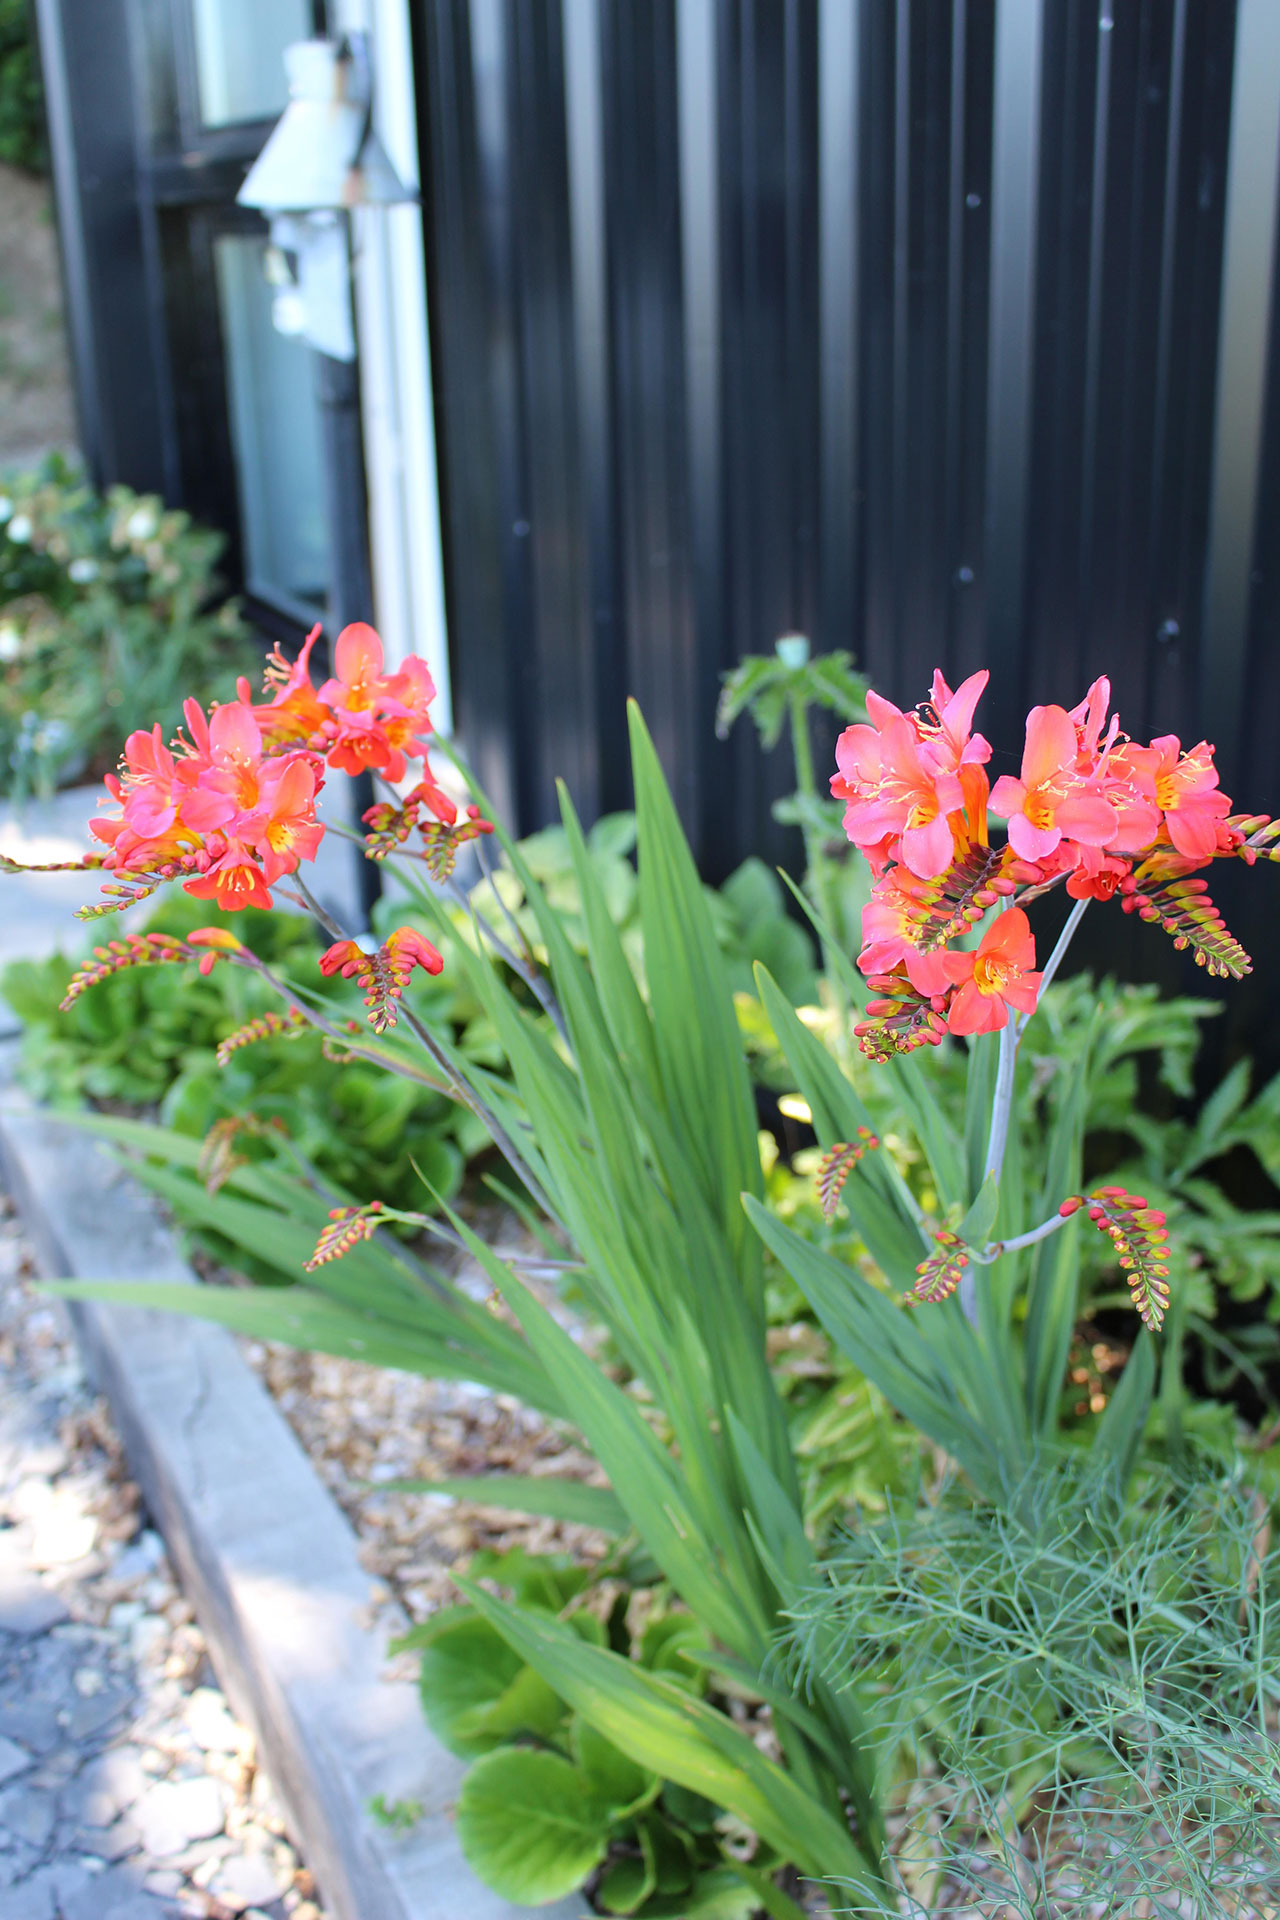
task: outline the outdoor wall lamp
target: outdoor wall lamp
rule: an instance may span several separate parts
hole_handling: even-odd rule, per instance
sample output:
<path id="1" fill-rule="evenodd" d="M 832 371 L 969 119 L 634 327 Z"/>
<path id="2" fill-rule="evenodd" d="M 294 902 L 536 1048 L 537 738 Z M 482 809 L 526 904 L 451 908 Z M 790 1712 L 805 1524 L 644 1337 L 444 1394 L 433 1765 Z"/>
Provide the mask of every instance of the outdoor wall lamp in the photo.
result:
<path id="1" fill-rule="evenodd" d="M 392 205 L 417 199 L 398 178 L 372 125 L 372 84 L 367 35 L 352 32 L 340 40 L 318 39 L 295 43 L 285 50 L 284 60 L 291 100 L 238 191 L 237 203 L 263 212 L 270 221 L 271 248 L 267 262 L 268 277 L 278 288 L 272 316 L 280 331 L 304 335 L 314 347 L 338 360 L 354 361 L 356 351 L 351 289 L 350 211 L 355 207 Z"/>
<path id="2" fill-rule="evenodd" d="M 373 601 L 353 290 L 351 210 L 411 202 L 418 198 L 399 179 L 372 126 L 372 77 L 367 35 L 352 32 L 339 40 L 316 39 L 295 43 L 284 51 L 290 101 L 236 195 L 238 204 L 261 211 L 270 222 L 270 243 L 263 266 L 276 291 L 271 314 L 278 331 L 303 337 L 312 348 L 324 455 L 329 571 L 326 626 L 330 639 L 348 623 L 372 618 Z M 366 915 L 379 892 L 375 864 L 357 857 L 361 903 Z M 372 782 L 366 774 L 355 779 L 353 802 L 357 817 L 373 801 Z"/>

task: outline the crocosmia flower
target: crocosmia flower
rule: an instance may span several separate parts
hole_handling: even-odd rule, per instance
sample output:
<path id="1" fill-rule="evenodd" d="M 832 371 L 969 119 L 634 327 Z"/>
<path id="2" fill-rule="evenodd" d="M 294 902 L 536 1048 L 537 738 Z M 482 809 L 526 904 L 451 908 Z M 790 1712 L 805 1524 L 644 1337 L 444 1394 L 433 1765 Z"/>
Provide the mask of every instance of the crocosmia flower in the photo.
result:
<path id="1" fill-rule="evenodd" d="M 1104 849 L 1119 829 L 1118 813 L 1093 779 L 1080 773 L 1077 764 L 1080 743 L 1072 717 L 1059 706 L 1034 707 L 1028 719 L 1020 778 L 1002 776 L 991 791 L 991 811 L 1007 819 L 1009 844 L 1020 858 L 1037 862 L 1053 854 L 1064 837 Z"/>
<path id="2" fill-rule="evenodd" d="M 937 877 L 952 863 L 954 845 L 947 815 L 962 808 L 965 798 L 955 771 L 938 769 L 923 757 L 919 737 L 906 717 L 894 709 L 883 716 L 882 727 L 854 724 L 841 733 L 836 750 L 838 773 L 830 782 L 833 796 L 847 800 L 843 824 L 848 838 L 876 861 L 899 855 L 908 869 L 922 879 Z"/>
<path id="3" fill-rule="evenodd" d="M 1131 748 L 1129 758 L 1151 779 L 1156 803 L 1162 813 L 1169 839 L 1181 856 L 1198 862 L 1213 858 L 1218 848 L 1218 827 L 1230 811 L 1230 800 L 1218 790 L 1219 775 L 1213 764 L 1214 747 L 1203 741 L 1183 755 L 1177 735 L 1168 735 L 1155 738 L 1149 748 Z"/>
<path id="4" fill-rule="evenodd" d="M 970 1035 L 999 1030 L 1008 1024 L 1010 1009 L 1029 1015 L 1035 1010 L 1041 975 L 1035 971 L 1035 945 L 1026 913 L 1017 907 L 1001 912 L 989 926 L 975 952 L 950 951 L 945 955 L 948 978 L 957 989 L 948 1011 L 947 1025 L 953 1034 Z"/>
<path id="5" fill-rule="evenodd" d="M 429 732 L 428 709 L 436 689 L 424 662 L 415 658 L 396 674 L 385 674 L 382 641 L 371 627 L 357 622 L 340 633 L 334 651 L 335 675 L 319 689 L 319 698 L 330 710 L 322 729 L 330 765 L 352 774 L 374 769 L 393 782 L 403 778 L 407 755 L 417 758 L 426 752 L 426 740 L 415 737 Z"/>

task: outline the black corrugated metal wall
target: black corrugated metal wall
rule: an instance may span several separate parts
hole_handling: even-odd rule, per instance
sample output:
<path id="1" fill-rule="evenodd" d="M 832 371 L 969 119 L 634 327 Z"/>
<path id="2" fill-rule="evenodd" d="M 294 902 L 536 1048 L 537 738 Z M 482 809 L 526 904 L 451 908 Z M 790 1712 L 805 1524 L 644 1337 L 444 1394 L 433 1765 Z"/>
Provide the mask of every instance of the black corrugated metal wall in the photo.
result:
<path id="1" fill-rule="evenodd" d="M 1077 698 L 1093 674 L 1110 671 L 1128 728 L 1200 734 L 1206 712 L 1217 719 L 1224 777 L 1243 802 L 1280 811 L 1277 569 L 1270 548 L 1280 497 L 1280 345 L 1271 297 L 1277 156 L 1266 94 L 1241 105 L 1236 30 L 1251 32 L 1247 74 L 1280 49 L 1273 0 L 543 0 L 416 0 L 450 622 L 458 719 L 488 783 L 528 826 L 548 817 L 560 772 L 587 813 L 626 803 L 623 696 L 640 697 L 707 871 L 723 872 L 750 850 L 784 850 L 768 809 L 783 777 L 745 736 L 719 745 L 711 727 L 720 670 L 791 630 L 851 651 L 892 697 L 921 698 L 932 666 L 994 668 L 983 726 L 1011 760 L 1032 700 Z M 1267 420 L 1251 467 L 1222 423 L 1265 407 Z M 1248 343 L 1261 279 L 1266 341 L 1220 367 L 1220 335 Z"/>

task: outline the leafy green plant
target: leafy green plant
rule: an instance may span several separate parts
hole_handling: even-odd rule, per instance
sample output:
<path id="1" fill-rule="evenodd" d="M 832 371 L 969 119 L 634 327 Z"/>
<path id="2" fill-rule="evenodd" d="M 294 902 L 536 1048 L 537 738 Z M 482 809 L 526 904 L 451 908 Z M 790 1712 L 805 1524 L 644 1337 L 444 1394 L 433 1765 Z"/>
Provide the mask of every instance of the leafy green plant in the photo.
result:
<path id="1" fill-rule="evenodd" d="M 596 1910 L 611 1914 L 717 1916 L 717 1920 L 747 1920 L 758 1900 L 724 1847 L 733 1823 L 699 1794 L 670 1785 L 618 1748 L 551 1688 L 473 1604 L 439 1611 L 401 1639 L 396 1650 L 420 1650 L 422 1704 L 429 1725 L 446 1748 L 473 1763 L 460 1794 L 456 1818 L 463 1850 L 482 1879 L 515 1904 L 534 1905 L 567 1895 L 589 1882 Z M 473 1555 L 470 1577 L 492 1581 L 526 1612 L 560 1615 L 587 1646 L 606 1648 L 700 1699 L 707 1695 L 708 1671 L 696 1661 L 703 1634 L 692 1614 L 672 1608 L 660 1589 L 642 1589 L 643 1603 L 615 1582 L 588 1587 L 588 1573 L 563 1557 L 530 1556 L 519 1550 Z"/>
<path id="2" fill-rule="evenodd" d="M 220 599 L 215 570 L 223 535 L 194 525 L 185 513 L 165 510 L 160 500 L 117 486 L 98 496 L 62 457 L 54 454 L 36 471 L 6 476 L 0 508 L 0 790 L 19 798 L 115 765 L 126 698 L 159 721 L 166 739 L 181 721 L 183 697 L 234 698 L 236 675 L 252 666 L 254 656 L 234 603 Z"/>
<path id="3" fill-rule="evenodd" d="M 391 1205 L 412 1206 L 423 1197 L 423 1179 L 446 1196 L 457 1191 L 466 1162 L 488 1145 L 479 1121 L 433 1085 L 392 1073 L 313 1029 L 292 1027 L 257 1039 L 251 1027 L 279 1005 L 278 992 L 258 974 L 222 967 L 202 978 L 191 968 L 122 968 L 60 1010 L 79 962 L 58 957 L 9 964 L 0 986 L 24 1027 L 18 1074 L 34 1096 L 61 1108 L 85 1100 L 142 1108 L 157 1106 L 162 1123 L 198 1143 L 248 1117 L 260 1126 L 277 1127 L 320 1180 L 349 1195 L 375 1188 Z M 295 913 L 250 911 L 226 917 L 227 927 L 273 968 L 309 972 L 316 952 L 312 924 Z M 461 996 L 456 975 L 430 983 L 427 1014 L 473 1056 L 496 1060 L 492 1030 L 476 1005 Z M 150 916 L 147 930 L 182 939 L 208 919 L 207 908 L 183 895 L 171 895 Z M 320 983 L 315 996 L 339 1024 L 363 1009 L 342 981 Z M 228 1138 L 228 1148 L 257 1159 L 270 1151 L 270 1137 L 241 1130 Z M 224 1258 L 230 1245 L 201 1220 L 204 1245 Z M 262 1273 L 251 1247 L 238 1247 L 236 1259 Z M 213 1160 L 209 1170 L 216 1181 L 222 1165 Z"/>
<path id="4" fill-rule="evenodd" d="M 854 671 L 852 657 L 841 650 L 812 656 L 806 636 L 792 634 L 778 640 L 773 655 L 745 657 L 725 676 L 716 718 L 717 735 L 725 739 L 742 714 L 750 714 L 766 752 L 775 750 L 787 730 L 796 786 L 794 794 L 774 804 L 774 815 L 781 823 L 801 828 L 805 851 L 805 881 L 823 919 L 845 952 L 857 942 L 859 915 L 868 893 L 861 864 L 851 858 L 841 828 L 842 806 L 818 787 L 813 758 L 811 714 L 815 708 L 832 712 L 845 722 L 865 720 L 868 679 Z"/>
<path id="5" fill-rule="evenodd" d="M 32 172 L 43 172 L 47 165 L 42 87 L 27 0 L 0 0 L 0 162 Z"/>
<path id="6" fill-rule="evenodd" d="M 846 1207 L 854 1233 L 821 1245 L 767 1204 L 752 1089 L 717 926 L 638 711 L 630 711 L 638 860 L 634 899 L 642 965 L 634 966 L 567 793 L 560 796 L 567 859 L 541 883 L 515 844 L 501 840 L 518 898 L 452 901 L 422 882 L 422 867 L 447 886 L 458 844 L 489 830 L 477 801 L 463 820 L 425 781 L 402 805 L 377 808 L 370 852 L 403 863 L 411 913 L 447 948 L 404 924 L 370 952 L 319 911 L 333 942 L 321 965 L 358 979 L 376 1039 L 351 1048 L 403 1077 L 427 1074 L 483 1124 L 522 1189 L 513 1201 L 544 1239 L 542 1255 L 502 1256 L 445 1203 L 443 1223 L 283 1171 L 272 1157 L 230 1168 L 217 1194 L 192 1192 L 190 1152 L 122 1122 L 97 1123 L 108 1136 L 175 1161 L 142 1177 L 305 1283 L 263 1289 L 71 1287 L 62 1291 L 197 1313 L 254 1334 L 488 1384 L 578 1428 L 609 1486 L 474 1482 L 472 1491 L 600 1525 L 646 1558 L 700 1638 L 684 1655 L 711 1676 L 707 1697 L 578 1626 L 575 1596 L 505 1596 L 461 1575 L 469 1635 L 491 1628 L 516 1664 L 517 1730 L 544 1739 L 576 1717 L 646 1774 L 701 1797 L 748 1829 L 751 1857 L 732 1866 L 770 1915 L 795 1920 L 794 1877 L 847 1883 L 864 1907 L 889 1901 L 876 1675 L 839 1676 L 820 1654 L 797 1689 L 778 1671 L 776 1634 L 821 1575 L 794 1427 L 772 1363 L 769 1298 L 780 1268 L 806 1297 L 830 1339 L 906 1424 L 943 1453 L 994 1512 L 1069 1447 L 1061 1393 L 1080 1307 L 1080 1214 L 1110 1238 L 1145 1326 L 1090 1441 L 1093 1465 L 1123 1493 L 1134 1483 L 1158 1377 L 1154 1335 L 1170 1305 L 1163 1217 L 1115 1184 L 1080 1193 L 1092 1033 L 1052 1093 L 1047 1137 L 1029 1154 L 1017 1118 L 1020 1038 L 1084 910 L 1079 901 L 1041 973 L 1021 906 L 979 924 L 1004 896 L 1030 900 L 1067 875 L 1122 895 L 1225 973 L 1248 965 L 1164 829 L 1223 854 L 1267 855 L 1275 829 L 1226 812 L 1204 756 L 1153 743 L 1151 764 L 1100 745 L 1106 698 L 1100 682 L 1076 714 L 1037 709 L 1009 832 L 1057 867 L 987 841 L 988 785 L 971 725 L 981 675 L 953 694 L 938 674 L 932 702 L 912 718 L 868 695 L 879 726 L 841 744 L 847 823 L 883 871 L 868 932 L 872 1001 L 819 905 L 808 911 L 857 1021 L 852 1031 L 892 1088 L 905 1139 L 883 1147 L 856 1081 L 764 966 L 755 967 L 760 1005 L 818 1137 L 822 1213 Z M 149 823 L 152 791 L 196 785 L 185 871 L 216 855 L 221 871 L 186 883 L 224 893 L 265 882 L 276 846 L 249 804 L 225 800 L 215 741 L 186 784 L 135 753 L 130 796 L 141 851 L 130 870 L 151 888 L 166 844 Z M 356 631 L 315 735 L 332 753 L 400 751 L 362 717 L 414 676 L 384 677 L 376 635 Z M 413 970 L 452 971 L 491 1025 L 504 1067 L 477 1060 L 403 998 Z M 238 941 L 214 933 L 122 954 L 121 964 L 168 964 L 197 954 L 279 986 L 295 1019 L 334 1035 L 330 1015 Z M 377 1231 L 383 1222 L 424 1226 L 466 1249 L 505 1310 L 501 1318 Z M 538 1798 L 567 1810 L 584 1765 L 571 1746 L 511 1756 L 506 1791 L 532 1817 Z M 528 1849 L 541 1888 L 604 1862 L 615 1836 L 580 1796 L 568 1863 L 545 1834 Z M 963 1114 L 954 1119 L 912 1053 L 945 1028 L 965 1041 Z M 524 1276 L 568 1264 L 579 1301 L 608 1336 L 602 1349 L 578 1340 Z M 516 1870 L 497 1829 L 498 1786 L 481 1776 L 470 1843 L 500 1876 Z M 204 845 L 202 825 L 227 804 L 252 836 L 258 859 Z M 308 835 L 309 776 L 293 764 L 281 834 Z M 317 696 L 287 674 L 264 715 L 274 730 Z M 217 725 L 254 766 L 266 750 L 255 719 L 241 712 Z M 1143 868 L 1101 852 L 1124 810 L 1129 840 L 1156 835 Z M 1166 1348 L 1160 1408 L 1171 1433 L 1182 1418 L 1174 1340 Z M 771 1752 L 721 1702 L 737 1695 L 771 1718 Z M 637 1829 L 629 1862 L 640 1901 L 657 1899 Z M 1054 809 L 1094 841 L 1058 856 Z M 499 1720 L 467 1721 L 460 1738 L 507 1737 Z M 571 869 L 573 899 L 551 897 Z M 1056 778 L 1035 781 L 1051 748 Z"/>
<path id="7" fill-rule="evenodd" d="M 770 966 L 799 1003 L 813 998 L 817 989 L 812 943 L 804 928 L 789 916 L 783 888 L 775 873 L 751 856 L 718 888 L 704 887 L 704 896 L 733 992 L 753 993 L 752 967 L 759 961 Z M 637 875 L 633 859 L 638 830 L 634 813 L 625 811 L 602 817 L 586 832 L 585 843 L 598 888 L 636 980 L 644 991 L 644 951 Z M 572 948 L 584 957 L 589 949 L 585 906 L 568 831 L 554 825 L 518 842 L 522 865 L 538 884 Z M 475 913 L 490 937 L 509 938 L 515 933 L 523 953 L 545 965 L 546 949 L 535 913 L 516 868 L 506 856 L 462 897 L 456 888 L 453 899 Z"/>
<path id="8" fill-rule="evenodd" d="M 880 1832 L 856 1711 L 820 1686 L 808 1701 L 778 1690 L 771 1677 L 773 1632 L 790 1595 L 814 1570 L 787 1416 L 769 1365 L 762 1247 L 741 1209 L 741 1192 L 762 1193 L 754 1104 L 715 925 L 646 731 L 632 713 L 639 861 L 638 903 L 647 997 L 641 995 L 567 794 L 562 801 L 589 958 L 584 964 L 515 844 L 504 849 L 536 924 L 563 1038 L 520 972 L 476 942 L 452 941 L 450 963 L 494 1023 L 511 1080 L 467 1059 L 448 1035 L 412 1024 L 426 1059 L 487 1122 L 522 1183 L 582 1265 L 575 1281 L 622 1363 L 621 1380 L 589 1357 L 519 1278 L 453 1211 L 445 1217 L 507 1305 L 515 1326 L 495 1320 L 439 1274 L 372 1238 L 376 1217 L 362 1208 L 346 1257 L 316 1264 L 307 1283 L 279 1289 L 146 1289 L 149 1304 L 192 1310 L 264 1336 L 488 1384 L 575 1423 L 612 1483 L 605 1512 L 620 1513 L 698 1628 L 708 1671 L 770 1706 L 782 1760 L 765 1755 L 716 1704 L 605 1646 L 589 1645 L 559 1614 L 534 1612 L 468 1583 L 470 1603 L 566 1706 L 647 1771 L 728 1811 L 759 1837 L 760 1904 L 794 1919 L 795 1907 L 771 1879 L 775 1861 L 814 1877 L 841 1872 L 870 1888 L 879 1883 Z M 182 1182 L 184 1203 L 298 1272 L 327 1224 L 329 1195 L 313 1194 L 309 1229 L 282 1214 L 280 1174 L 267 1162 L 234 1169 L 219 1193 L 202 1197 L 180 1173 L 151 1164 L 142 1175 L 166 1197 Z M 451 942 L 451 906 L 420 887 L 412 903 Z M 182 1158 L 183 1145 L 103 1121 L 114 1137 Z M 584 1488 L 574 1485 L 564 1508 L 580 1518 Z M 553 1481 L 539 1480 L 540 1511 L 556 1496 Z M 103 1297 L 138 1298 L 127 1286 Z"/>
<path id="9" fill-rule="evenodd" d="M 815 1669 L 835 1684 L 875 1690 L 883 1705 L 874 1728 L 880 1767 L 905 1821 L 892 1866 L 903 1912 L 923 1917 L 941 1899 L 1024 1917 L 1184 1912 L 1216 1920 L 1267 1910 L 1280 1890 L 1280 1641 L 1274 1625 L 1280 1566 L 1263 1499 L 1236 1475 L 1145 1469 L 1127 1497 L 1111 1473 L 1076 1456 L 1007 1485 L 999 1502 L 977 1506 L 954 1484 L 926 1508 L 892 1507 L 882 1521 L 846 1538 L 797 1607 L 788 1640 L 796 1685 Z M 840 1911 L 880 1914 L 854 1897 Z"/>

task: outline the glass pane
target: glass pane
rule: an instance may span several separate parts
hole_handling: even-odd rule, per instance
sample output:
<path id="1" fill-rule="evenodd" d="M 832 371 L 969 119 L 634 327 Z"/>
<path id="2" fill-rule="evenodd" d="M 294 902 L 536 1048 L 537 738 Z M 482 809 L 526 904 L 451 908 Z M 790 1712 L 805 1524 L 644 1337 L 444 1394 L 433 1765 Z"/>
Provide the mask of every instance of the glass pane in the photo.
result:
<path id="1" fill-rule="evenodd" d="M 272 324 L 272 291 L 263 274 L 265 236 L 222 235 L 214 244 L 234 453 L 238 479 L 247 584 L 268 597 L 322 609 L 328 582 L 321 440 L 310 350 L 301 339 L 280 334 Z"/>
<path id="2" fill-rule="evenodd" d="M 312 26 L 311 0 L 192 0 L 200 113 L 204 126 L 215 126 L 276 117 L 287 103 L 287 87 L 282 58 L 285 46 L 311 36 Z"/>

